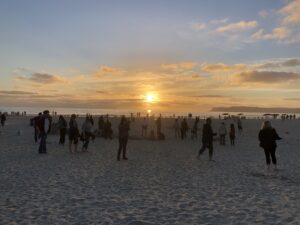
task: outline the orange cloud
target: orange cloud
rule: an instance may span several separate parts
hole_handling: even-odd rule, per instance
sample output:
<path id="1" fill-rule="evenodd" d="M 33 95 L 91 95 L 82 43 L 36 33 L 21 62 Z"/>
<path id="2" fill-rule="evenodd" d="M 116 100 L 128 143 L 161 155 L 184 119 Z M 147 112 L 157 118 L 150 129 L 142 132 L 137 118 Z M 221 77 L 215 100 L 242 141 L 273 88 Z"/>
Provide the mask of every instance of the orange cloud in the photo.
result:
<path id="1" fill-rule="evenodd" d="M 185 70 L 190 70 L 194 69 L 197 65 L 197 63 L 191 62 L 181 62 L 183 63 L 173 64 L 163 64 L 162 63 L 161 68 L 165 70 L 177 71 L 177 72 Z"/>
<path id="2" fill-rule="evenodd" d="M 278 27 L 274 29 L 273 29 L 271 33 L 265 33 L 263 29 L 261 29 L 257 32 L 252 35 L 252 39 L 253 38 L 257 40 L 283 40 L 288 38 L 291 34 L 291 30 L 286 27 Z"/>
<path id="3" fill-rule="evenodd" d="M 220 72 L 240 71 L 243 70 L 247 69 L 247 65 L 243 64 L 237 64 L 231 65 L 220 63 L 216 63 L 218 64 L 205 64 L 200 68 L 204 71 L 209 73 Z"/>
<path id="4" fill-rule="evenodd" d="M 221 33 L 231 31 L 238 31 L 250 29 L 257 27 L 258 25 L 257 21 L 241 21 L 239 22 L 233 23 L 217 28 L 217 32 Z"/>
<path id="5" fill-rule="evenodd" d="M 287 25 L 288 24 L 300 24 L 300 0 L 294 0 L 288 4 L 279 11 L 284 17 L 282 23 Z"/>
<path id="6" fill-rule="evenodd" d="M 115 75 L 113 76 L 121 75 L 125 73 L 125 71 L 120 69 L 106 66 L 101 66 L 99 70 L 96 72 L 95 76 L 99 78 L 100 77 L 102 77 L 108 75 Z"/>

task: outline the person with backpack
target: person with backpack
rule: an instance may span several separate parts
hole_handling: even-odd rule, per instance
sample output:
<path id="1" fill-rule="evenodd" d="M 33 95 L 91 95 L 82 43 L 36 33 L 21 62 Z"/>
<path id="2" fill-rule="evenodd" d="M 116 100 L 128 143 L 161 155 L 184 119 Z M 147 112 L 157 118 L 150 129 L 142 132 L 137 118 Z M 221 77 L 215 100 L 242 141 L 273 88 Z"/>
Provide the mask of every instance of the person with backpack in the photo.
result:
<path id="1" fill-rule="evenodd" d="M 261 146 L 264 150 L 266 159 L 267 168 L 269 171 L 270 167 L 271 159 L 276 170 L 277 168 L 277 161 L 275 153 L 277 147 L 276 140 L 280 140 L 283 138 L 279 137 L 279 136 L 276 131 L 271 125 L 270 121 L 267 121 L 263 122 L 261 130 L 260 129 L 258 137 L 260 142 L 260 148 Z"/>
<path id="2" fill-rule="evenodd" d="M 124 160 L 128 160 L 127 156 L 126 155 L 127 145 L 129 136 L 129 132 L 130 128 L 129 123 L 125 117 L 126 116 L 122 116 L 119 126 L 119 147 L 118 151 L 117 160 L 120 161 L 121 153 L 123 153 L 123 158 Z"/>
<path id="3" fill-rule="evenodd" d="M 65 119 L 61 114 L 59 117 L 58 123 L 58 127 L 60 132 L 60 135 L 59 144 L 64 145 L 65 143 L 65 138 L 67 130 L 67 123 Z"/>
<path id="4" fill-rule="evenodd" d="M 207 122 L 203 125 L 202 136 L 202 146 L 199 151 L 198 156 L 197 158 L 199 159 L 202 154 L 206 149 L 207 147 L 209 150 L 209 160 L 212 161 L 213 153 L 213 136 L 217 135 L 214 133 L 211 126 L 212 122 L 211 118 L 207 118 L 206 121 Z"/>
<path id="5" fill-rule="evenodd" d="M 47 136 L 49 133 L 51 129 L 51 124 L 52 120 L 49 114 L 49 111 L 47 110 L 45 110 L 40 118 L 38 122 L 38 126 L 40 135 L 41 142 L 40 140 L 39 153 L 42 154 L 46 154 L 47 152 L 47 145 L 46 147 Z"/>

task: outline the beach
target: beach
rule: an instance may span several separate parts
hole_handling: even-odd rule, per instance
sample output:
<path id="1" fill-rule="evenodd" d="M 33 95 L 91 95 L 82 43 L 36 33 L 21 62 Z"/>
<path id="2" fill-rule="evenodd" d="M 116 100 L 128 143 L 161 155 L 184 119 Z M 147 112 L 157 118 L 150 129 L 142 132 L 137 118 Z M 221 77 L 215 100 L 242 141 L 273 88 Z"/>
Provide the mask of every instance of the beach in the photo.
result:
<path id="1" fill-rule="evenodd" d="M 108 140 L 97 137 L 90 145 L 88 153 L 69 154 L 68 141 L 64 147 L 58 144 L 59 135 L 49 135 L 47 145 L 49 154 L 38 154 L 38 144 L 34 144 L 33 129 L 29 124 L 29 117 L 8 117 L 7 123 L 0 135 L 0 224 L 158 224 L 300 224 L 300 163 L 299 138 L 300 120 L 270 120 L 283 140 L 278 141 L 277 155 L 278 161 L 278 171 L 266 171 L 264 154 L 259 145 L 257 136 L 263 120 L 253 119 L 242 120 L 244 128 L 242 134 L 237 134 L 235 146 L 231 146 L 227 137 L 225 146 L 220 146 L 217 137 L 214 143 L 214 162 L 208 161 L 208 150 L 197 160 L 196 156 L 201 145 L 201 130 L 205 120 L 200 120 L 197 140 L 191 140 L 189 131 L 187 140 L 174 139 L 173 118 L 162 119 L 162 130 L 167 140 L 157 141 L 145 140 L 141 138 L 141 117 L 130 123 L 130 139 L 128 145 L 128 161 L 117 162 L 118 139 Z M 111 118 L 113 130 L 116 134 L 119 118 Z M 214 118 L 212 126 L 216 132 L 221 121 Z M 154 120 L 150 120 L 150 129 L 155 129 Z M 224 120 L 228 130 L 232 121 Z M 188 119 L 188 125 L 192 127 L 193 119 Z M 79 124 L 83 121 L 81 117 Z"/>

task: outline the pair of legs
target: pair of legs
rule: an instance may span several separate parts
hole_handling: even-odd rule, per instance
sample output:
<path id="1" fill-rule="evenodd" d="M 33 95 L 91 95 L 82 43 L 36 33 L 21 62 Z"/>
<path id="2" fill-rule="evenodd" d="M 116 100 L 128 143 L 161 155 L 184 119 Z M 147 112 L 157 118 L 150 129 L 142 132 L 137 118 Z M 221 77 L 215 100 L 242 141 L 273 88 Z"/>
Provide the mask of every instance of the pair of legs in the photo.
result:
<path id="1" fill-rule="evenodd" d="M 220 135 L 220 145 L 225 145 L 225 135 Z"/>
<path id="2" fill-rule="evenodd" d="M 208 142 L 202 142 L 202 147 L 200 149 L 198 155 L 198 159 L 206 149 L 207 147 L 209 150 L 209 160 L 212 160 L 213 154 L 213 147 L 212 143 Z"/>
<path id="3" fill-rule="evenodd" d="M 65 141 L 66 132 L 66 128 L 62 128 L 61 130 L 60 128 L 60 135 L 59 144 L 60 144 L 64 145 Z"/>
<path id="4" fill-rule="evenodd" d="M 72 153 L 77 152 L 78 141 L 78 137 L 70 136 L 69 139 L 69 152 Z M 74 143 L 74 152 L 72 148 L 72 147 Z"/>
<path id="5" fill-rule="evenodd" d="M 265 155 L 266 159 L 266 164 L 269 166 L 271 162 L 271 158 L 272 159 L 272 163 L 276 166 L 277 162 L 276 155 L 275 156 L 276 148 L 277 147 L 272 147 L 274 148 L 264 148 Z"/>
<path id="6" fill-rule="evenodd" d="M 38 129 L 36 126 L 34 129 L 34 138 L 36 144 L 38 141 Z"/>
<path id="7" fill-rule="evenodd" d="M 84 143 L 82 149 L 83 152 L 86 152 L 88 148 L 90 140 L 91 134 L 86 132 L 84 136 L 85 136 L 84 141 Z"/>
<path id="8" fill-rule="evenodd" d="M 47 153 L 46 143 L 47 135 L 46 133 L 41 133 L 41 139 L 39 149 L 39 153 Z"/>
<path id="9" fill-rule="evenodd" d="M 119 138 L 119 144 L 118 155 L 117 160 L 120 161 L 121 153 L 123 153 L 123 159 L 127 160 L 128 158 L 126 156 L 126 151 L 128 140 L 128 138 Z"/>

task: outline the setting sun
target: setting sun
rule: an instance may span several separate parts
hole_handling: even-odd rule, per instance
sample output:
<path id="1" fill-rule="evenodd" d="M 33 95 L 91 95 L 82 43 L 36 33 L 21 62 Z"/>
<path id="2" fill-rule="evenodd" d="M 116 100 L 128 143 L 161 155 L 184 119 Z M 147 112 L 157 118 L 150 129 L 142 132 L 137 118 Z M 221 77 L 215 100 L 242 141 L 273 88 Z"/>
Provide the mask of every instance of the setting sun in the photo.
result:
<path id="1" fill-rule="evenodd" d="M 149 103 L 153 103 L 153 102 L 157 101 L 157 96 L 155 94 L 149 93 L 145 96 L 145 101 Z"/>

